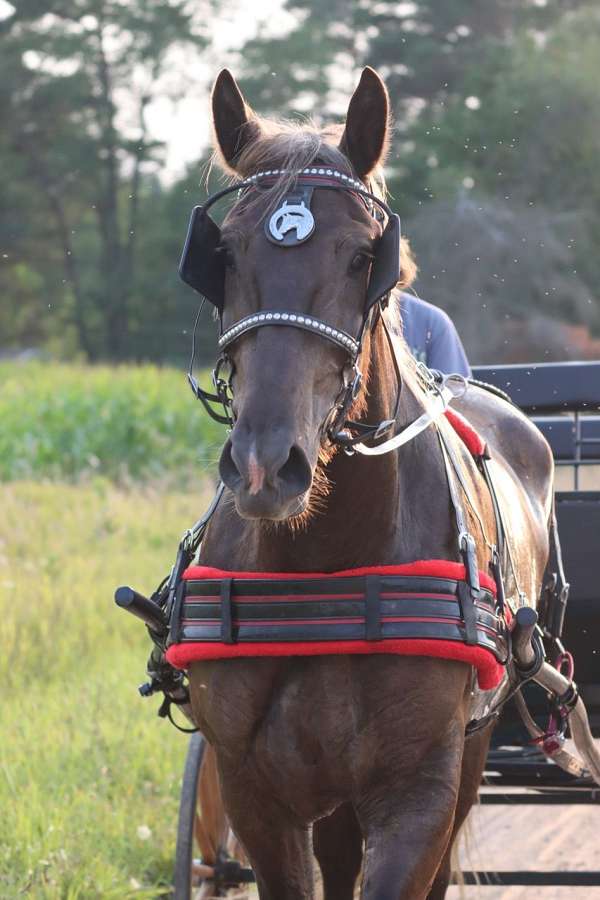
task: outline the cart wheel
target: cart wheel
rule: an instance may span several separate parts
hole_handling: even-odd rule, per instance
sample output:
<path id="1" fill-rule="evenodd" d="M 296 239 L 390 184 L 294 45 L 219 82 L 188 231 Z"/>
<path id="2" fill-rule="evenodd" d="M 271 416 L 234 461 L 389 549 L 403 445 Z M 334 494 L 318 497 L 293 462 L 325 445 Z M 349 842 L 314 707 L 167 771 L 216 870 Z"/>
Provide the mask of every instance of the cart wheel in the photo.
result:
<path id="1" fill-rule="evenodd" d="M 223 806 L 218 777 L 214 752 L 203 736 L 197 732 L 191 736 L 185 763 L 180 801 L 174 876 L 174 900 L 206 900 L 217 897 L 235 896 L 238 900 L 244 900 L 248 895 L 244 889 L 254 878 L 239 843 L 231 831 Z"/>

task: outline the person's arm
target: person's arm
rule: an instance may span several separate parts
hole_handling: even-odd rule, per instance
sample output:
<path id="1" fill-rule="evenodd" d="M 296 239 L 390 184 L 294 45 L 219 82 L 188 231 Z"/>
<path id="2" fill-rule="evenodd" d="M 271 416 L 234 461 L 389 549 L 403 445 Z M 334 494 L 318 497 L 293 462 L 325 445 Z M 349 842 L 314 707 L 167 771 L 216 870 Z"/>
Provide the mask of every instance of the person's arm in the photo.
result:
<path id="1" fill-rule="evenodd" d="M 447 314 L 437 308 L 437 314 L 431 330 L 431 338 L 427 350 L 427 364 L 430 368 L 438 370 L 446 374 L 458 373 L 467 377 L 471 377 L 471 369 L 462 342 L 452 321 Z"/>

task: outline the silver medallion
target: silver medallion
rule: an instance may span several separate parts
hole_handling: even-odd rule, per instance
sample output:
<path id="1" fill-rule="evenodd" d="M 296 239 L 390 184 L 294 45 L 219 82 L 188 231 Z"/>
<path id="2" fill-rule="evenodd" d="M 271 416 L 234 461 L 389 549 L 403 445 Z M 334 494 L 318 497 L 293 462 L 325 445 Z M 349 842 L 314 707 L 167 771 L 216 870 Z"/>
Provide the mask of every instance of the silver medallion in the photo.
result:
<path id="1" fill-rule="evenodd" d="M 299 203 L 291 203 L 284 199 L 283 204 L 274 212 L 269 221 L 268 234 L 274 242 L 287 246 L 299 244 L 307 240 L 313 232 L 315 227 L 314 219 L 310 210 L 303 201 Z"/>

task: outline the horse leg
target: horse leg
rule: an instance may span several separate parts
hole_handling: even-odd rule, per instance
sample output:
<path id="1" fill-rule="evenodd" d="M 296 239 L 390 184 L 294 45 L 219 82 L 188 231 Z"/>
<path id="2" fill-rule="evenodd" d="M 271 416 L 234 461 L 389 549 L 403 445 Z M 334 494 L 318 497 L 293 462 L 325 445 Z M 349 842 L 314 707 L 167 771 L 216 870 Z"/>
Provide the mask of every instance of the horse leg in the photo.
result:
<path id="1" fill-rule="evenodd" d="M 310 835 L 310 826 L 295 820 L 285 808 L 249 789 L 243 776 L 233 783 L 227 778 L 222 778 L 223 797 L 233 830 L 243 846 L 255 874 L 260 900 L 313 900 L 314 895 L 313 872 L 313 859 Z"/>
<path id="2" fill-rule="evenodd" d="M 400 777 L 389 769 L 380 771 L 378 782 L 357 805 L 358 816 L 366 839 L 365 862 L 361 896 L 362 900 L 426 900 L 440 864 L 448 846 L 452 832 L 459 788 L 464 735 L 462 722 L 454 720 L 433 747 L 424 755 L 415 771 L 403 773 Z"/>
<path id="3" fill-rule="evenodd" d="M 489 744 L 493 728 L 491 726 L 479 732 L 474 734 L 466 741 L 464 750 L 459 794 L 452 837 L 428 896 L 427 900 L 444 900 L 451 877 L 451 855 L 454 842 L 472 806 L 476 802 L 481 779 L 485 766 Z"/>
<path id="4" fill-rule="evenodd" d="M 355 811 L 350 804 L 346 803 L 337 808 L 332 814 L 314 823 L 313 830 L 313 842 L 314 852 L 321 870 L 323 882 L 324 900 L 352 900 L 356 881 L 360 871 L 362 860 L 362 835 Z"/>

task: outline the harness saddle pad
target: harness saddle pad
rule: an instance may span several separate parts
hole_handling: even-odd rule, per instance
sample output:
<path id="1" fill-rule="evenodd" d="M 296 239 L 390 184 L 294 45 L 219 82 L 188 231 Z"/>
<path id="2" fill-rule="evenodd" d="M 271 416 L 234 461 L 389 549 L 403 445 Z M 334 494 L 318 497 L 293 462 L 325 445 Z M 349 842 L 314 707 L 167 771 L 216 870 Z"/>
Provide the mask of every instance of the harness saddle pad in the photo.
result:
<path id="1" fill-rule="evenodd" d="M 480 573 L 480 589 L 475 600 L 466 584 L 463 564 L 436 559 L 400 565 L 351 569 L 328 574 L 231 572 L 197 565 L 186 569 L 176 596 L 167 661 L 177 668 L 185 668 L 195 660 L 266 656 L 303 656 L 337 654 L 392 654 L 429 656 L 463 661 L 476 667 L 481 689 L 495 687 L 503 677 L 507 649 L 502 624 L 496 612 L 494 581 L 484 573 Z"/>

